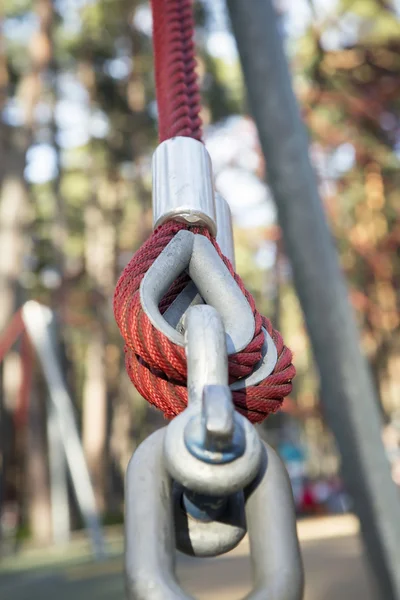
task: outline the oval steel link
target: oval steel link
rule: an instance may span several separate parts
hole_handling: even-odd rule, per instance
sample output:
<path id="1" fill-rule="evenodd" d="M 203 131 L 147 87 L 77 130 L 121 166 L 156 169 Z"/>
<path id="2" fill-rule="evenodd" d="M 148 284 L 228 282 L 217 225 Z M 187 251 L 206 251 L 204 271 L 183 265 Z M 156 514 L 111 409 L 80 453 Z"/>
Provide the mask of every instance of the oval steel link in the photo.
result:
<path id="1" fill-rule="evenodd" d="M 150 435 L 137 449 L 128 466 L 126 482 L 126 536 L 125 567 L 126 583 L 129 600 L 194 600 L 178 584 L 175 572 L 175 545 L 174 502 L 172 490 L 172 481 L 162 457 L 166 427 Z M 296 528 L 294 505 L 290 483 L 284 465 L 271 447 L 263 443 L 262 467 L 257 477 L 244 491 L 246 516 L 250 543 L 250 553 L 254 576 L 254 589 L 246 596 L 246 600 L 301 600 L 304 586 L 303 569 Z"/>

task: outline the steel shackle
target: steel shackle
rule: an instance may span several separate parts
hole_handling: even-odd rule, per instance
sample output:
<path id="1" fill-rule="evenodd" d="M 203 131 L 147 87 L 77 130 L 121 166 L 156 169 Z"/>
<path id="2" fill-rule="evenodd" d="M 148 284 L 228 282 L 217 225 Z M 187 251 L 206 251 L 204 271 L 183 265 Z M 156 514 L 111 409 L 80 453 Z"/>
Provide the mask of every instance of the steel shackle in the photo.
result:
<path id="1" fill-rule="evenodd" d="M 242 540 L 246 532 L 243 489 L 257 476 L 260 466 L 262 448 L 259 437 L 251 423 L 235 410 L 228 382 L 228 361 L 225 332 L 221 315 L 212 307 L 204 304 L 190 307 L 185 318 L 185 348 L 187 360 L 188 407 L 172 420 L 166 430 L 164 445 L 164 459 L 166 467 L 174 482 L 176 531 L 176 547 L 186 554 L 200 556 L 216 556 L 232 549 Z"/>
<path id="2" fill-rule="evenodd" d="M 183 591 L 177 580 L 175 570 L 175 538 L 173 482 L 167 470 L 163 456 L 164 439 L 166 427 L 150 435 L 137 449 L 128 466 L 126 481 L 126 533 L 125 570 L 127 591 L 129 600 L 193 600 L 192 596 Z M 246 518 L 249 536 L 254 587 L 245 600 L 301 600 L 303 593 L 303 568 L 297 536 L 294 506 L 290 482 L 284 466 L 272 448 L 263 442 L 262 464 L 259 474 L 251 484 L 244 489 Z"/>

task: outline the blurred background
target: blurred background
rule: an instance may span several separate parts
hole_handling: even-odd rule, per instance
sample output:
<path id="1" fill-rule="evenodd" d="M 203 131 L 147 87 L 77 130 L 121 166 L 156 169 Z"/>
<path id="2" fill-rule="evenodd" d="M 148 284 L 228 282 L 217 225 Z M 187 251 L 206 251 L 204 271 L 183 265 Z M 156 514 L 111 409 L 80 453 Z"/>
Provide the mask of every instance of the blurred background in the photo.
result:
<path id="1" fill-rule="evenodd" d="M 32 298 L 55 311 L 53 334 L 91 477 L 98 510 L 115 554 L 121 552 L 125 469 L 135 447 L 165 420 L 136 393 L 125 372 L 122 341 L 112 314 L 112 296 L 119 273 L 152 231 L 151 196 L 151 157 L 157 143 L 157 112 L 154 87 L 150 5 L 138 0 L 3 0 L 0 10 L 0 332 L 5 331 L 19 307 Z M 277 0 L 275 4 L 293 75 L 293 84 L 310 137 L 310 153 L 361 333 L 363 349 L 370 362 L 384 424 L 382 436 L 395 483 L 400 486 L 400 263 L 399 126 L 400 104 L 400 3 L 395 0 Z M 293 352 L 298 377 L 281 413 L 267 419 L 259 431 L 280 453 L 288 468 L 299 518 L 308 517 L 301 525 L 307 571 L 313 573 L 307 598 L 336 598 L 340 590 L 332 587 L 328 565 L 340 559 L 339 571 L 350 565 L 350 578 L 341 591 L 371 599 L 357 535 L 358 525 L 351 515 L 352 502 L 340 478 L 338 452 L 320 406 L 319 382 L 283 245 L 255 126 L 248 114 L 239 60 L 224 0 L 195 1 L 197 59 L 202 93 L 205 142 L 212 159 L 217 188 L 229 203 L 233 214 L 237 269 L 263 313 L 269 316 Z M 51 559 L 70 562 L 86 556 L 82 517 L 63 457 L 54 463 L 58 445 L 53 439 L 47 387 L 39 364 L 22 338 L 5 354 L 1 364 L 0 497 L 0 555 L 2 559 L 0 590 L 12 598 L 43 597 L 61 583 Z M 124 597 L 120 559 L 115 557 L 101 575 L 92 567 L 68 572 L 68 594 L 95 598 Z M 202 568 L 183 562 L 182 578 L 196 582 Z M 237 569 L 226 563 L 226 582 Z M 216 595 L 202 596 L 224 598 L 221 587 Z M 330 515 L 346 515 L 333 522 Z M 0 336 L 0 357 L 5 338 Z M 55 515 L 64 515 L 57 526 Z"/>

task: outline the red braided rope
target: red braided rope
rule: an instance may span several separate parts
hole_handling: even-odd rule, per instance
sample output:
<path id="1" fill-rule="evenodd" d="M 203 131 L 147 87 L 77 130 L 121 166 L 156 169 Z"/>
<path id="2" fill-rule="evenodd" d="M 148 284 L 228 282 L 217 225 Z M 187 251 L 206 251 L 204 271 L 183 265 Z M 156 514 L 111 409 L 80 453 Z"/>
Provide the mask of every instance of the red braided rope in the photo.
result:
<path id="1" fill-rule="evenodd" d="M 126 366 L 129 376 L 141 395 L 171 418 L 180 413 L 187 405 L 185 349 L 170 342 L 166 336 L 155 329 L 142 309 L 139 292 L 141 280 L 149 268 L 178 231 L 184 228 L 203 235 L 211 241 L 250 304 L 255 320 L 255 335 L 249 345 L 241 352 L 228 358 L 230 384 L 252 373 L 260 359 L 263 340 L 262 325 L 274 340 L 278 354 L 278 360 L 273 373 L 258 385 L 233 392 L 233 398 L 236 408 L 253 422 L 260 422 L 269 414 L 277 411 L 291 390 L 291 381 L 295 374 L 291 352 L 284 344 L 280 333 L 273 329 L 269 320 L 258 313 L 253 297 L 245 288 L 241 279 L 234 271 L 229 260 L 223 256 L 216 242 L 205 229 L 192 227 L 172 222 L 159 227 L 134 256 L 119 279 L 114 296 L 114 308 L 115 318 L 126 343 Z M 153 40 L 155 52 L 155 73 L 159 119 L 159 138 L 161 142 L 175 136 L 187 136 L 201 141 L 200 99 L 195 70 L 196 63 L 194 58 L 192 0 L 151 0 L 153 15 Z M 174 283 L 160 303 L 160 309 L 163 313 L 189 281 L 187 275 L 182 275 Z"/>
<path id="2" fill-rule="evenodd" d="M 244 286 L 240 277 L 235 273 L 229 260 L 222 255 L 218 245 L 206 229 L 186 226 L 178 223 L 170 222 L 158 228 L 144 245 L 139 249 L 123 272 L 117 284 L 114 299 L 114 312 L 117 323 L 126 343 L 126 365 L 129 376 L 137 389 L 149 402 L 163 411 L 166 417 L 171 418 L 180 413 L 187 405 L 186 378 L 187 374 L 185 352 L 183 348 L 170 342 L 164 334 L 154 328 L 141 307 L 139 289 L 141 281 L 150 266 L 177 232 L 182 229 L 189 229 L 195 233 L 205 235 L 212 243 L 249 302 L 255 318 L 255 334 L 253 339 L 243 351 L 229 357 L 228 365 L 229 369 L 230 383 L 239 380 L 252 372 L 260 359 L 263 340 L 262 325 L 266 329 L 273 339 L 278 351 L 278 361 L 273 373 L 259 384 L 233 393 L 233 398 L 236 408 L 252 422 L 261 422 L 268 414 L 278 411 L 284 398 L 292 389 L 291 381 L 295 374 L 291 352 L 284 344 L 281 336 L 278 331 L 274 330 L 269 320 L 261 316 L 256 309 L 254 299 Z M 160 309 L 163 313 L 188 282 L 188 278 L 182 275 L 173 285 L 160 304 Z"/>
<path id="3" fill-rule="evenodd" d="M 195 70 L 196 64 L 193 37 L 194 26 L 191 0 L 152 0 L 153 26 L 153 39 L 155 58 L 155 75 L 157 100 L 159 116 L 159 142 L 177 136 L 191 137 L 200 141 L 202 137 L 202 123 L 200 117 L 200 97 Z"/>

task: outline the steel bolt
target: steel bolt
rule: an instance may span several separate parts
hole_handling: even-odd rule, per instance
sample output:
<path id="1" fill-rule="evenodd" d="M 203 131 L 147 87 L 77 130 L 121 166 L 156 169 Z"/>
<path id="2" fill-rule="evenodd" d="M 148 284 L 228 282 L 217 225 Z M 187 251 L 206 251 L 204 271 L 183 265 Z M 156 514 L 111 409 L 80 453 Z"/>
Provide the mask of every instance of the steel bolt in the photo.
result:
<path id="1" fill-rule="evenodd" d="M 230 388 L 224 385 L 206 385 L 203 390 L 202 405 L 202 417 L 201 419 L 204 436 L 204 445 L 206 449 L 211 450 L 222 451 L 230 446 L 232 442 L 234 431 L 234 410 Z"/>

